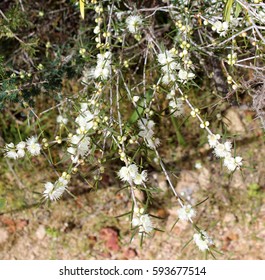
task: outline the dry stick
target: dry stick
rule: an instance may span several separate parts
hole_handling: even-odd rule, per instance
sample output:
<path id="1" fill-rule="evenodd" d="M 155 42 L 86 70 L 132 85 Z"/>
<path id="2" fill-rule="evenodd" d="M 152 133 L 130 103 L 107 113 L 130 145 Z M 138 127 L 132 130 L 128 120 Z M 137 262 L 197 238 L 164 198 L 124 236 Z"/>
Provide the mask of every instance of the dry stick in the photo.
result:
<path id="1" fill-rule="evenodd" d="M 242 1 L 236 0 L 236 2 L 242 6 L 247 10 L 249 14 L 252 14 L 255 18 L 256 16 L 255 12 L 252 11 L 250 5 L 249 7 L 248 3 Z M 252 25 L 262 41 L 265 43 L 265 39 L 261 33 L 260 34 L 259 28 L 255 23 L 251 16 L 249 18 L 250 20 Z"/>
<path id="2" fill-rule="evenodd" d="M 22 182 L 20 178 L 19 178 L 11 165 L 9 160 L 7 158 L 6 160 L 7 164 L 16 181 L 20 189 L 25 189 L 26 187 Z"/>

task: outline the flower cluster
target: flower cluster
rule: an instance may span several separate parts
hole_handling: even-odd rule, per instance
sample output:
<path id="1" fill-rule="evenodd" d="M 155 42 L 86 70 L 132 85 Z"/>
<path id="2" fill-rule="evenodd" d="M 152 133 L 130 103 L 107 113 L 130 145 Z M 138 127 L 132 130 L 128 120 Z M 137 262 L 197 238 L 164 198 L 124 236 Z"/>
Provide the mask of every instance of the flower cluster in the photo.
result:
<path id="1" fill-rule="evenodd" d="M 52 201 L 58 200 L 60 198 L 67 188 L 68 184 L 68 180 L 65 177 L 67 176 L 61 176 L 55 183 L 47 182 L 46 182 L 44 186 L 45 188 L 43 195 L 45 199 L 49 199 Z"/>
<path id="2" fill-rule="evenodd" d="M 236 63 L 237 59 L 237 53 L 231 53 L 233 54 L 228 54 L 227 57 L 228 58 L 227 63 L 232 66 L 233 65 Z"/>
<path id="3" fill-rule="evenodd" d="M 107 51 L 107 52 L 100 54 L 97 55 L 97 65 L 95 69 L 93 70 L 94 72 L 94 77 L 95 79 L 100 78 L 103 80 L 105 80 L 110 76 L 111 68 L 111 56 L 112 56 L 111 52 Z"/>
<path id="4" fill-rule="evenodd" d="M 140 185 L 147 181 L 147 173 L 145 170 L 140 173 L 138 172 L 138 168 L 136 164 L 129 164 L 131 165 L 122 167 L 118 173 L 119 178 L 123 181 L 126 181 L 130 183 L 131 185 L 132 181 L 135 185 Z"/>
<path id="5" fill-rule="evenodd" d="M 81 103 L 81 107 L 80 114 L 77 116 L 75 120 L 78 126 L 77 130 L 77 134 L 82 134 L 86 133 L 91 129 L 94 127 L 94 119 L 97 115 L 98 114 L 98 110 L 95 110 L 93 114 L 88 108 L 88 103 Z"/>
<path id="6" fill-rule="evenodd" d="M 162 81 L 164 84 L 168 84 L 171 82 L 175 82 L 176 80 L 175 70 L 180 68 L 180 65 L 175 61 L 176 53 L 174 49 L 169 50 L 171 51 L 166 50 L 166 51 L 159 54 L 158 55 L 158 61 L 161 66 L 161 69 L 163 73 L 162 80 Z"/>
<path id="7" fill-rule="evenodd" d="M 214 154 L 217 156 L 215 157 L 224 158 L 224 164 L 228 169 L 228 170 L 232 172 L 238 169 L 242 166 L 242 158 L 238 156 L 237 157 L 233 157 L 231 152 L 232 148 L 232 143 L 228 141 L 221 143 L 219 141 L 221 137 L 219 134 L 210 134 L 212 135 L 208 135 L 208 142 L 211 148 L 214 148 Z"/>
<path id="8" fill-rule="evenodd" d="M 39 144 L 36 136 L 31 136 L 33 137 L 28 138 L 26 142 L 24 141 L 19 142 L 17 145 L 13 145 L 15 144 L 11 142 L 11 143 L 5 145 L 5 156 L 9 158 L 14 159 L 22 158 L 26 155 L 26 151 L 28 151 L 31 156 L 36 156 L 40 154 L 41 150 L 41 145 Z"/>

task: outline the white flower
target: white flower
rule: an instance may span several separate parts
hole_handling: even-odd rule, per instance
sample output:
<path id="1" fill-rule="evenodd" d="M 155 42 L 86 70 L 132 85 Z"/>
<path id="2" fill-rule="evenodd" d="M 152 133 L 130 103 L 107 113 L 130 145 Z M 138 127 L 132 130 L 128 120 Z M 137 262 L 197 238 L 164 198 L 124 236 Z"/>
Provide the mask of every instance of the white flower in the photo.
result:
<path id="1" fill-rule="evenodd" d="M 239 157 L 235 157 L 235 158 L 230 155 L 229 154 L 226 158 L 225 156 L 224 163 L 224 167 L 225 165 L 228 169 L 228 170 L 232 172 L 237 169 L 241 167 L 239 166 L 242 166 L 242 158 L 238 156 Z"/>
<path id="2" fill-rule="evenodd" d="M 147 180 L 147 171 L 143 170 L 141 174 L 139 173 L 137 173 L 133 180 L 136 185 L 140 185 Z"/>
<path id="3" fill-rule="evenodd" d="M 79 130 L 80 130 L 84 132 L 90 130 L 93 126 L 94 113 L 93 115 L 89 110 L 84 110 L 86 111 L 82 111 L 79 116 L 75 119 L 76 123 L 79 125 Z"/>
<path id="4" fill-rule="evenodd" d="M 162 83 L 166 85 L 170 84 L 168 83 L 174 82 L 176 81 L 176 77 L 174 73 L 166 72 L 168 73 L 165 73 L 162 77 Z"/>
<path id="5" fill-rule="evenodd" d="M 260 10 L 257 14 L 257 18 L 261 23 L 265 24 L 265 8 L 264 10 Z"/>
<path id="6" fill-rule="evenodd" d="M 183 82 L 189 79 L 193 79 L 195 76 L 196 75 L 191 72 L 188 72 L 182 69 L 180 69 L 178 74 L 178 78 Z"/>
<path id="7" fill-rule="evenodd" d="M 68 119 L 62 116 L 63 115 L 58 115 L 57 117 L 57 121 L 56 119 L 57 123 L 66 125 L 68 123 Z"/>
<path id="8" fill-rule="evenodd" d="M 183 102 L 181 98 L 177 98 L 175 99 L 176 98 L 172 99 L 169 103 L 169 107 L 172 114 L 173 113 L 174 116 L 177 117 L 183 114 L 184 113 Z"/>
<path id="9" fill-rule="evenodd" d="M 32 156 L 36 156 L 40 154 L 41 149 L 41 145 L 37 142 L 37 137 L 35 136 L 33 136 L 28 139 L 27 139 L 26 143 L 26 147 L 29 152 Z"/>
<path id="10" fill-rule="evenodd" d="M 143 214 L 145 215 L 139 214 L 138 213 L 137 217 L 133 218 L 132 222 L 132 226 L 135 227 L 139 227 L 139 233 L 150 233 L 153 229 L 152 221 L 151 220 L 148 214 Z"/>
<path id="11" fill-rule="evenodd" d="M 197 169 L 201 169 L 202 167 L 202 163 L 198 161 L 195 163 L 195 168 Z"/>
<path id="12" fill-rule="evenodd" d="M 73 162 L 73 163 L 77 163 L 78 160 L 81 156 L 81 158 L 85 156 L 89 153 L 90 149 L 90 139 L 88 136 L 78 135 L 73 135 L 70 139 L 70 143 L 74 146 L 69 147 L 67 150 L 67 152 L 71 154 L 71 158 Z"/>
<path id="13" fill-rule="evenodd" d="M 140 118 L 142 119 L 138 120 L 138 125 L 141 130 L 152 130 L 154 128 L 155 124 L 152 120 L 148 120 L 144 118 Z"/>
<path id="14" fill-rule="evenodd" d="M 215 155 L 218 157 L 222 158 L 226 157 L 230 155 L 232 146 L 231 142 L 227 141 L 223 144 L 218 143 L 215 147 L 214 150 Z"/>
<path id="15" fill-rule="evenodd" d="M 137 15 L 136 16 L 130 15 L 132 16 L 129 16 L 126 20 L 127 27 L 130 33 L 134 34 L 138 31 L 140 26 L 141 26 L 143 22 L 141 17 Z"/>
<path id="16" fill-rule="evenodd" d="M 108 67 L 96 67 L 94 71 L 94 77 L 97 78 L 101 77 L 104 81 L 105 80 L 109 77 L 110 73 L 110 68 Z"/>
<path id="17" fill-rule="evenodd" d="M 158 62 L 163 66 L 171 64 L 174 60 L 175 55 L 173 55 L 175 54 L 167 50 L 165 52 L 158 54 Z"/>
<path id="18" fill-rule="evenodd" d="M 155 138 L 153 137 L 154 133 L 153 129 L 155 124 L 152 120 L 148 120 L 143 118 L 142 119 L 138 121 L 138 125 L 141 130 L 139 133 L 139 136 L 143 138 L 146 142 L 147 146 L 153 149 L 160 144 L 160 140 L 157 138 Z"/>
<path id="19" fill-rule="evenodd" d="M 153 149 L 159 146 L 160 144 L 160 139 L 158 138 L 153 138 L 155 139 L 151 138 L 145 138 L 146 142 L 147 142 L 147 146 L 151 148 L 152 149 Z"/>
<path id="20" fill-rule="evenodd" d="M 132 177 L 132 178 L 136 178 L 134 177 L 136 176 L 138 172 L 138 168 L 136 164 L 132 164 L 128 166 L 128 170 Z"/>
<path id="21" fill-rule="evenodd" d="M 211 148 L 217 147 L 216 146 L 219 142 L 218 140 L 222 137 L 218 134 L 210 134 L 212 135 L 208 135 L 208 142 Z"/>
<path id="22" fill-rule="evenodd" d="M 17 150 L 17 154 L 19 158 L 21 158 L 25 156 L 25 154 L 26 142 L 22 141 L 20 142 L 16 145 Z"/>
<path id="23" fill-rule="evenodd" d="M 98 26 L 96 26 L 93 31 L 95 34 L 99 34 L 100 32 L 100 27 Z"/>
<path id="24" fill-rule="evenodd" d="M 209 246 L 213 244 L 213 242 L 212 240 L 205 231 L 201 231 L 200 233 L 196 233 L 193 235 L 193 239 L 195 243 L 201 251 L 204 251 L 209 249 Z"/>
<path id="25" fill-rule="evenodd" d="M 122 181 L 132 182 L 137 175 L 138 173 L 138 169 L 137 165 L 133 164 L 132 164 L 127 167 L 126 166 L 122 167 L 118 173 L 118 175 Z"/>
<path id="26" fill-rule="evenodd" d="M 50 199 L 51 201 L 58 200 L 62 195 L 66 189 L 68 184 L 68 182 L 65 178 L 61 177 L 53 184 L 50 182 L 45 183 L 44 188 L 45 186 L 45 189 L 43 193 L 44 198 L 46 199 Z"/>
<path id="27" fill-rule="evenodd" d="M 192 218 L 196 215 L 196 210 L 190 205 L 184 205 L 184 207 L 180 208 L 177 212 L 179 219 L 183 221 L 187 221 Z"/>
<path id="28" fill-rule="evenodd" d="M 229 26 L 228 22 L 225 22 L 217 21 L 213 24 L 212 29 L 214 31 L 215 31 L 221 35 L 219 36 L 225 36 L 227 32 Z"/>
<path id="29" fill-rule="evenodd" d="M 18 157 L 18 153 L 17 155 L 16 149 L 14 143 L 11 142 L 11 143 L 5 145 L 5 156 L 12 159 L 17 159 Z"/>
<path id="30" fill-rule="evenodd" d="M 97 57 L 97 65 L 95 69 L 94 70 L 94 78 L 100 78 L 105 80 L 106 79 L 109 77 L 111 69 L 111 59 L 112 55 L 111 52 L 108 51 L 102 54 L 98 54 Z"/>

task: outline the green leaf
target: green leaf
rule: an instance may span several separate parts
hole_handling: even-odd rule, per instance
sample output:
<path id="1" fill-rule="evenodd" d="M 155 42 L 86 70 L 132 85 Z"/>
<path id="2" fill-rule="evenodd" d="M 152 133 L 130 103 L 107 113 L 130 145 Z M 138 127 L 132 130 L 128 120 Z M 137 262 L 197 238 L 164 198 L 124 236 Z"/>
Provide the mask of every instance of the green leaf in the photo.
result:
<path id="1" fill-rule="evenodd" d="M 170 230 L 170 233 L 174 228 L 177 223 L 178 223 L 179 219 L 179 217 L 174 223 Z"/>
<path id="2" fill-rule="evenodd" d="M 0 198 L 0 210 L 1 210 L 5 207 L 6 201 L 4 198 Z"/>
<path id="3" fill-rule="evenodd" d="M 175 116 L 171 116 L 171 118 L 173 125 L 175 129 L 176 134 L 178 143 L 182 146 L 185 147 L 186 145 L 185 139 L 184 138 L 181 133 L 178 125 L 175 118 L 173 117 Z"/>
<path id="4" fill-rule="evenodd" d="M 236 4 L 235 17 L 237 18 L 242 10 L 242 6 L 237 2 Z"/>
<path id="5" fill-rule="evenodd" d="M 145 108 L 144 107 L 144 99 L 142 98 L 137 107 L 132 114 L 129 119 L 130 124 L 131 123 L 135 123 L 139 118 L 142 114 Z M 146 98 L 147 104 L 149 103 L 152 97 L 152 92 L 150 91 L 148 91 L 146 95 Z"/>
<path id="6" fill-rule="evenodd" d="M 231 11 L 234 0 L 227 0 L 224 10 L 224 14 L 223 19 L 224 17 L 224 21 L 228 22 L 230 21 Z"/>

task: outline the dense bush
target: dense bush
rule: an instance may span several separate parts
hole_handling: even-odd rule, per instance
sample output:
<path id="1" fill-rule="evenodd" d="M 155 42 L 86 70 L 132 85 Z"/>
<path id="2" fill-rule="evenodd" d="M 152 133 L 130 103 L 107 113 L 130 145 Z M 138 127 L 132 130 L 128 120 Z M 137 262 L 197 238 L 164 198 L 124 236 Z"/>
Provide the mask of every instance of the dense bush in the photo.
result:
<path id="1" fill-rule="evenodd" d="M 15 160 L 24 160 L 27 164 L 36 156 L 46 159 L 52 174 L 43 185 L 43 194 L 40 200 L 44 203 L 57 200 L 66 193 L 70 194 L 69 187 L 73 178 L 78 174 L 87 177 L 90 185 L 97 185 L 106 173 L 116 175 L 122 182 L 122 191 L 127 192 L 131 199 L 131 208 L 124 214 L 130 216 L 132 237 L 139 233 L 142 239 L 151 235 L 155 228 L 155 217 L 149 214 L 148 209 L 153 204 L 153 194 L 157 192 L 157 187 L 148 183 L 148 170 L 160 169 L 166 177 L 169 188 L 179 205 L 178 216 L 181 221 L 190 222 L 194 230 L 193 240 L 200 250 L 212 253 L 214 242 L 196 222 L 196 210 L 203 201 L 191 202 L 187 196 L 178 194 L 175 189 L 171 170 L 163 161 L 163 150 L 167 148 L 167 136 L 173 131 L 176 144 L 185 146 L 189 140 L 196 146 L 208 142 L 215 156 L 220 159 L 227 173 L 244 172 L 244 162 L 241 156 L 237 155 L 232 143 L 234 138 L 227 132 L 222 120 L 222 113 L 227 104 L 235 106 L 242 104 L 248 95 L 253 98 L 253 106 L 264 127 L 264 34 L 265 4 L 257 0 L 248 2 L 239 0 L 217 1 L 213 0 L 123 1 L 115 0 L 78 2 L 74 1 L 2 1 L 0 5 L 1 17 L 0 41 L 1 47 L 0 73 L 1 81 L 0 106 L 3 114 L 9 114 L 22 122 L 20 134 L 14 135 L 4 131 L 2 136 L 4 140 L 3 156 Z M 145 199 L 139 199 L 138 191 L 145 193 Z M 85 166 L 89 167 L 90 174 L 85 174 Z M 189 136 L 191 124 L 193 128 L 193 135 Z M 28 123 L 27 133 L 22 131 Z"/>

